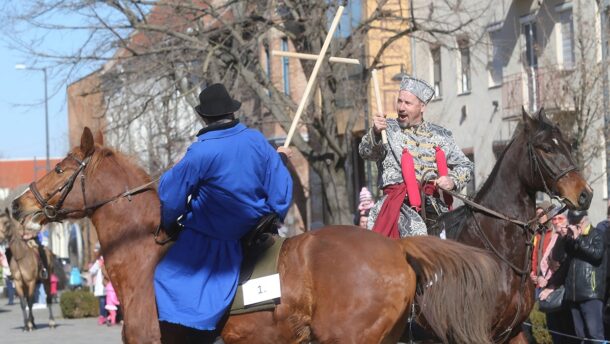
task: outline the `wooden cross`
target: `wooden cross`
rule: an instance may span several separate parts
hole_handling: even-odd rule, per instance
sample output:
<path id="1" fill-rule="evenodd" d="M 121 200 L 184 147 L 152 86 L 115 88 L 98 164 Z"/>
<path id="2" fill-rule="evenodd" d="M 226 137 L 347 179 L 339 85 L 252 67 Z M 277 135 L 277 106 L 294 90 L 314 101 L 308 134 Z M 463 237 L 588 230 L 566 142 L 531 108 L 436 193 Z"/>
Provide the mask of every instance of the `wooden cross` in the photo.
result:
<path id="1" fill-rule="evenodd" d="M 283 51 L 272 51 L 272 55 L 293 58 L 316 60 L 312 73 L 309 79 L 304 93 L 296 112 L 286 139 L 284 143 L 284 147 L 288 147 L 294 134 L 302 113 L 309 99 L 309 95 L 315 81 L 320 66 L 325 57 L 326 52 L 344 9 L 344 7 L 340 6 L 334 18 L 319 55 L 299 53 Z M 381 105 L 381 101 L 376 69 L 372 69 L 372 78 L 374 86 L 377 107 L 378 113 L 383 113 L 383 109 Z M 360 61 L 356 59 L 336 57 L 331 56 L 328 62 L 339 63 L 343 63 L 360 65 Z M 382 142 L 387 144 L 386 130 L 382 130 Z"/>
<path id="2" fill-rule="evenodd" d="M 331 40 L 337 27 L 342 14 L 344 10 L 344 6 L 339 6 L 337 13 L 336 13 L 326 37 L 320 52 L 319 55 L 314 55 L 316 62 L 307 84 L 302 98 L 296 112 L 285 142 L 283 147 L 288 147 L 294 134 L 302 113 L 309 99 L 310 94 L 314 84 L 320 67 L 324 59 Z"/>

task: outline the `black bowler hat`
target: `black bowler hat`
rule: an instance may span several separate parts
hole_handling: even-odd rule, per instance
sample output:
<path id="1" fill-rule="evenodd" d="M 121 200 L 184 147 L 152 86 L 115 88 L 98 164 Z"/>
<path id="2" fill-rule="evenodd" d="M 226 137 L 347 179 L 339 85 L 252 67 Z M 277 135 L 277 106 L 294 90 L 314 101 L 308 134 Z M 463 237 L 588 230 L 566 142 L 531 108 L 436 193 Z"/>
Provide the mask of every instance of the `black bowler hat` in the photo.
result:
<path id="1" fill-rule="evenodd" d="M 569 211 L 568 212 L 567 217 L 569 224 L 574 225 L 579 224 L 582 219 L 583 218 L 588 215 L 587 211 L 585 210 L 571 210 Z"/>
<path id="2" fill-rule="evenodd" d="M 233 113 L 239 109 L 241 105 L 239 101 L 232 99 L 228 92 L 223 84 L 218 83 L 209 86 L 202 91 L 199 95 L 200 104 L 194 107 L 198 114 L 204 117 L 215 117 Z"/>

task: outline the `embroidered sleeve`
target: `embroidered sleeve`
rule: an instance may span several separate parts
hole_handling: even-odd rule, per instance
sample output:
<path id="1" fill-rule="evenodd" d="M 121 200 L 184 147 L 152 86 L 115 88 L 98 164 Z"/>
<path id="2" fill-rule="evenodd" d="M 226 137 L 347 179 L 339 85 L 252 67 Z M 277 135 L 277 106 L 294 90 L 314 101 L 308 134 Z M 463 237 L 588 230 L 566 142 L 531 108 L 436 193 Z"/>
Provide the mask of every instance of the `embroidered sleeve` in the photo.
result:
<path id="1" fill-rule="evenodd" d="M 370 128 L 368 132 L 364 135 L 361 142 L 359 146 L 359 153 L 363 159 L 368 160 L 377 161 L 381 161 L 385 156 L 386 152 L 383 143 L 382 145 L 381 139 L 376 137 L 375 133 L 373 132 L 373 128 Z"/>
<path id="2" fill-rule="evenodd" d="M 458 192 L 465 187 L 472 177 L 474 164 L 471 162 L 457 145 L 451 134 L 447 135 L 447 142 L 443 150 L 445 151 L 447 159 L 447 163 L 449 170 L 449 175 L 455 183 L 455 190 Z"/>

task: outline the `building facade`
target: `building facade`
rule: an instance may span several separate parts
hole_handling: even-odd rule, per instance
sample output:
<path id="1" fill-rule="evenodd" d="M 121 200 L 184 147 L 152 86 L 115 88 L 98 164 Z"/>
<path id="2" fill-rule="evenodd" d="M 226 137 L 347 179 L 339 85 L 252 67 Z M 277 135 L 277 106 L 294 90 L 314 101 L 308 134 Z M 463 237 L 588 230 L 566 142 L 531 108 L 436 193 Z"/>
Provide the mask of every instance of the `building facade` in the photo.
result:
<path id="1" fill-rule="evenodd" d="M 579 144 L 580 152 L 574 157 L 583 167 L 583 173 L 595 191 L 590 211 L 591 219 L 595 222 L 605 218 L 607 205 L 605 166 L 603 150 L 603 108 L 599 102 L 602 97 L 601 35 L 600 12 L 595 1 L 529 0 L 498 0 L 478 19 L 471 32 L 445 40 L 419 40 L 414 45 L 415 60 L 413 74 L 430 81 L 436 89 L 436 96 L 427 107 L 426 118 L 452 130 L 457 142 L 475 163 L 475 183 L 478 188 L 490 173 L 498 156 L 512 136 L 521 116 L 522 105 L 530 114 L 544 108 L 549 118 L 559 123 L 563 133 L 571 142 Z M 415 1 L 423 17 L 427 10 L 421 1 Z M 479 1 L 465 1 L 464 7 L 475 6 Z"/>

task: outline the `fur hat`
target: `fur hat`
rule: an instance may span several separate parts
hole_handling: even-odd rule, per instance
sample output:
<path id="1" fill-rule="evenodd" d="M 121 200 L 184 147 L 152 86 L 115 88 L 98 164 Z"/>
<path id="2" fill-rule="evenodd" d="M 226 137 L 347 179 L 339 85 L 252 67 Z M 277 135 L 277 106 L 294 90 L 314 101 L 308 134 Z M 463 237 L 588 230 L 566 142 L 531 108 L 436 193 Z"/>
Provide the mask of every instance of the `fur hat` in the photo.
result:
<path id="1" fill-rule="evenodd" d="M 435 93 L 434 89 L 424 80 L 418 79 L 408 75 L 403 75 L 400 85 L 400 91 L 407 91 L 411 93 L 424 103 L 427 104 L 433 97 Z"/>

